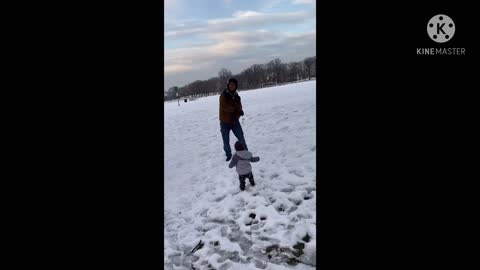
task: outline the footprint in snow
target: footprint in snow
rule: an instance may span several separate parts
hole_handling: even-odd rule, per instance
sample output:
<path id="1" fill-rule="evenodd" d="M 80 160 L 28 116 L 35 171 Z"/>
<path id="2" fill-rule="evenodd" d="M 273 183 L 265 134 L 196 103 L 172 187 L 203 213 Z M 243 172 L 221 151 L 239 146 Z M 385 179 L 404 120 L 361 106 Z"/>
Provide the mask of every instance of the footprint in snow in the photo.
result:
<path id="1" fill-rule="evenodd" d="M 312 218 L 311 214 L 307 213 L 301 213 L 297 214 L 298 218 L 303 219 L 310 219 Z"/>
<path id="2" fill-rule="evenodd" d="M 299 177 L 302 177 L 303 179 L 304 176 L 301 170 L 297 169 L 294 169 L 287 171 L 291 174 L 295 175 Z"/>
<path id="3" fill-rule="evenodd" d="M 226 195 L 221 195 L 223 196 L 220 196 L 214 199 L 215 202 L 219 202 L 226 198 Z"/>
<path id="4" fill-rule="evenodd" d="M 294 189 L 294 187 L 290 186 L 286 186 L 282 188 L 281 187 L 280 191 L 286 193 L 291 193 Z"/>
<path id="5" fill-rule="evenodd" d="M 308 200 L 313 198 L 313 194 L 310 193 L 304 197 L 304 200 Z"/>
<path id="6" fill-rule="evenodd" d="M 272 204 L 276 202 L 276 198 L 274 197 L 269 197 L 267 198 L 270 203 Z"/>
<path id="7" fill-rule="evenodd" d="M 291 213 L 297 210 L 299 208 L 296 206 L 292 206 L 288 209 L 288 213 Z"/>
<path id="8" fill-rule="evenodd" d="M 288 198 L 288 200 L 292 202 L 294 204 L 298 206 L 299 205 L 302 203 L 302 200 L 297 198 Z"/>
<path id="9" fill-rule="evenodd" d="M 274 179 L 278 177 L 279 175 L 276 173 L 275 173 L 271 175 L 270 178 L 271 179 L 273 180 Z"/>
<path id="10" fill-rule="evenodd" d="M 279 212 L 283 212 L 287 209 L 286 208 L 283 204 L 281 204 L 276 207 L 274 208 Z"/>
<path id="11" fill-rule="evenodd" d="M 309 166 L 305 166 L 305 169 L 309 172 L 314 172 L 314 169 L 313 168 Z"/>

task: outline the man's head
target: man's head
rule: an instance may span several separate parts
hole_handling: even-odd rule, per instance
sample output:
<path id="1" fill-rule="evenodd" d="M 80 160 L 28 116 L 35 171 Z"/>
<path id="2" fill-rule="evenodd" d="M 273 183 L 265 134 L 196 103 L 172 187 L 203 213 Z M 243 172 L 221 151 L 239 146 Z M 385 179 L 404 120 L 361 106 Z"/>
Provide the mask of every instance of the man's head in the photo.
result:
<path id="1" fill-rule="evenodd" d="M 229 79 L 227 86 L 228 90 L 233 92 L 237 90 L 238 84 L 237 80 L 234 78 L 230 78 L 232 79 Z"/>

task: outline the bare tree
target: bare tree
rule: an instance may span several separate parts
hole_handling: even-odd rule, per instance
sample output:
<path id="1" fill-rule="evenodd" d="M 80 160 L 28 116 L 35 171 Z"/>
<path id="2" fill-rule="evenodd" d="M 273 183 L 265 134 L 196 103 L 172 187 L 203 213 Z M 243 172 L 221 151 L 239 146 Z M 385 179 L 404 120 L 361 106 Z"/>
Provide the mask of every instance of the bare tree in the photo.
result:
<path id="1" fill-rule="evenodd" d="M 291 62 L 287 64 L 288 72 L 288 80 L 291 81 L 296 81 L 300 78 L 301 66 L 298 62 Z"/>
<path id="2" fill-rule="evenodd" d="M 208 88 L 208 93 L 217 93 L 223 90 L 219 85 L 220 83 L 220 79 L 219 81 L 218 77 L 213 77 L 209 79 L 208 78 L 206 85 L 207 90 Z"/>
<path id="3" fill-rule="evenodd" d="M 257 85 L 255 75 L 253 68 L 254 67 L 250 67 L 246 69 L 239 74 L 239 83 L 241 84 L 241 88 L 244 89 L 252 89 L 256 87 Z"/>
<path id="4" fill-rule="evenodd" d="M 304 62 L 308 76 L 309 81 L 311 78 L 311 70 L 313 63 L 314 65 L 315 59 L 313 57 L 309 57 L 304 60 Z"/>
<path id="5" fill-rule="evenodd" d="M 230 70 L 223 68 L 219 71 L 218 75 L 220 87 L 222 87 L 222 83 L 224 85 L 226 85 L 229 79 L 229 78 L 233 77 L 232 72 Z"/>
<path id="6" fill-rule="evenodd" d="M 165 100 L 174 98 L 177 92 L 179 98 L 187 96 L 197 96 L 208 95 L 212 93 L 219 93 L 224 89 L 229 78 L 236 77 L 239 83 L 239 89 L 249 89 L 260 88 L 265 83 L 273 82 L 276 83 L 295 81 L 306 78 L 311 79 L 312 76 L 316 77 L 316 56 L 309 57 L 299 62 L 291 62 L 287 64 L 283 63 L 277 58 L 265 64 L 255 64 L 244 70 L 238 74 L 232 75 L 231 71 L 225 68 L 220 69 L 217 77 L 213 77 L 207 80 L 198 80 L 179 88 L 175 86 L 169 89 L 164 96 Z"/>
<path id="7" fill-rule="evenodd" d="M 312 71 L 312 77 L 316 77 L 317 66 L 316 65 L 316 56 L 313 56 L 315 57 L 311 57 L 313 58 Z"/>
<path id="8" fill-rule="evenodd" d="M 174 87 L 170 87 L 167 92 L 165 97 L 167 101 L 168 100 L 172 100 L 176 98 L 176 95 L 178 91 L 178 87 L 176 86 L 172 86 Z"/>
<path id="9" fill-rule="evenodd" d="M 276 58 L 268 63 L 267 65 L 268 81 L 270 82 L 274 82 L 279 83 L 280 81 L 280 75 L 282 67 L 281 66 L 281 60 L 278 58 Z"/>
<path id="10" fill-rule="evenodd" d="M 287 64 L 282 62 L 278 68 L 278 74 L 279 82 L 286 82 L 288 79 L 288 73 Z"/>
<path id="11" fill-rule="evenodd" d="M 274 82 L 274 67 L 273 67 L 274 65 L 273 60 L 272 60 L 265 65 L 266 69 L 266 82 Z"/>
<path id="12" fill-rule="evenodd" d="M 262 83 L 266 82 L 266 76 L 267 74 L 266 69 L 264 65 L 255 64 L 251 66 L 253 78 L 253 87 L 257 87 L 255 88 L 261 87 Z"/>

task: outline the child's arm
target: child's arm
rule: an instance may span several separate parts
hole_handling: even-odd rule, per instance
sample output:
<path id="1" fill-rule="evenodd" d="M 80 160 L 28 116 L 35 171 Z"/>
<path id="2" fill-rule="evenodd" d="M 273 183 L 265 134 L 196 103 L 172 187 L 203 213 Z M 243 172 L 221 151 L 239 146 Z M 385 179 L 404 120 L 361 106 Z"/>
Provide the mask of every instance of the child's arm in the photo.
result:
<path id="1" fill-rule="evenodd" d="M 235 153 L 232 158 L 229 165 L 229 168 L 235 167 L 236 166 L 239 159 L 239 158 Z"/>
<path id="2" fill-rule="evenodd" d="M 258 157 L 253 157 L 248 160 L 251 162 L 257 162 L 261 159 Z"/>

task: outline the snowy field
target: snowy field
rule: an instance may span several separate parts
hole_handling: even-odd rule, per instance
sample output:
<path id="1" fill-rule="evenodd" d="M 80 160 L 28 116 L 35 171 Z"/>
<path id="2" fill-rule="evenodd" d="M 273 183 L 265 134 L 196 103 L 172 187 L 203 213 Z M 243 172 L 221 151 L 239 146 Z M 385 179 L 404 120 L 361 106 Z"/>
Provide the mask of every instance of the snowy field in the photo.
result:
<path id="1" fill-rule="evenodd" d="M 315 80 L 275 87 L 239 92 L 245 114 L 240 120 L 250 153 L 260 157 L 260 161 L 252 164 L 256 184 L 253 188 L 246 180 L 246 191 L 240 192 L 238 176 L 234 168 L 230 169 L 225 159 L 218 115 L 219 111 L 219 96 L 209 96 L 185 103 L 165 102 L 165 131 L 164 236 L 164 269 L 243 269 L 316 269 L 316 157 Z M 231 131 L 230 136 L 232 151 L 236 138 Z"/>

